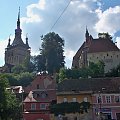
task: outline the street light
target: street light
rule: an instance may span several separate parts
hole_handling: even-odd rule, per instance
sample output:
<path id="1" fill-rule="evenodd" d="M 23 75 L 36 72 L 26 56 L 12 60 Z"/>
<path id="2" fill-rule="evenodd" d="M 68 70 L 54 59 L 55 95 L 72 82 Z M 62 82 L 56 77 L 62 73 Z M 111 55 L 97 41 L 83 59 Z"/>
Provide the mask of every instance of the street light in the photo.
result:
<path id="1" fill-rule="evenodd" d="M 21 104 L 22 102 L 21 107 L 21 116 L 23 119 L 23 111 L 24 113 L 23 106 L 23 93 L 24 91 L 22 87 L 21 93 L 22 91 L 21 96 Z"/>

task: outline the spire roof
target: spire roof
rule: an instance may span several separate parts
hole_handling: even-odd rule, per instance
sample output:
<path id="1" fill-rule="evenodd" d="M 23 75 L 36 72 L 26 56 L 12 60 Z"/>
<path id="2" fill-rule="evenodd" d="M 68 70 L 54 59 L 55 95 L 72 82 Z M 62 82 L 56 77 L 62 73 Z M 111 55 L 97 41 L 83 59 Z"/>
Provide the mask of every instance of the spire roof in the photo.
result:
<path id="1" fill-rule="evenodd" d="M 17 25 L 17 29 L 15 29 L 15 36 L 14 40 L 12 44 L 12 46 L 19 45 L 17 44 L 21 45 L 24 45 L 24 41 L 23 43 L 21 36 L 22 31 L 20 27 L 20 6 L 19 9 L 18 16 Z"/>
<path id="2" fill-rule="evenodd" d="M 20 28 L 20 6 L 19 8 L 18 17 L 17 24 L 17 28 Z"/>

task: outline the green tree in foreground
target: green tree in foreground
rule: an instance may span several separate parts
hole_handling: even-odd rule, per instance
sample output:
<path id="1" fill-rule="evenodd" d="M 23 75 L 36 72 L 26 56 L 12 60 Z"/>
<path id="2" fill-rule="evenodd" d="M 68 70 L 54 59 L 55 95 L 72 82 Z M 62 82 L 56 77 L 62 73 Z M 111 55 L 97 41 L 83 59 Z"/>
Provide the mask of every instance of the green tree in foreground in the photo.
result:
<path id="1" fill-rule="evenodd" d="M 0 77 L 0 116 L 1 120 L 9 120 L 11 119 L 15 120 L 17 117 L 19 113 L 19 105 L 14 94 L 9 92 L 6 88 L 10 86 L 9 85 L 8 80 L 4 77 Z"/>

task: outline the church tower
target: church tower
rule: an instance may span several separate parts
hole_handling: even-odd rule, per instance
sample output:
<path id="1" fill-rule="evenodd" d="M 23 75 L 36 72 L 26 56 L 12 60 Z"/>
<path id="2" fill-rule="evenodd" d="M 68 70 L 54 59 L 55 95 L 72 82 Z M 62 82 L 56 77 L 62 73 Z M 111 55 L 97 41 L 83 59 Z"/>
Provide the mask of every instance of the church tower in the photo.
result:
<path id="1" fill-rule="evenodd" d="M 26 36 L 26 43 L 24 43 L 21 37 L 22 31 L 20 27 L 20 7 L 19 9 L 17 23 L 17 28 L 15 30 L 15 37 L 12 43 L 11 42 L 10 44 L 11 40 L 9 36 L 7 48 L 5 50 L 5 66 L 9 66 L 7 67 L 11 70 L 12 67 L 19 64 L 22 64 L 27 57 L 31 58 L 30 57 L 30 48 L 28 43 L 28 39 Z"/>

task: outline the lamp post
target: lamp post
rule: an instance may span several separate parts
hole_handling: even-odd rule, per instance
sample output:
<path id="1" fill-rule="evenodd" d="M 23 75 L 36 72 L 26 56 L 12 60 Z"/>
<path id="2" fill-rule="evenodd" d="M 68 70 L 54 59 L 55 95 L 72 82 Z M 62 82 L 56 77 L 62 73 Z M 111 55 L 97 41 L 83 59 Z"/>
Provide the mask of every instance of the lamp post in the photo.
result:
<path id="1" fill-rule="evenodd" d="M 101 95 L 101 91 L 98 91 L 99 95 L 98 97 L 99 109 L 99 119 L 102 120 L 102 115 L 101 117 L 102 113 L 101 106 L 102 100 Z"/>
<path id="2" fill-rule="evenodd" d="M 21 116 L 23 120 L 23 111 L 24 113 L 23 106 L 23 93 L 24 91 L 22 87 L 21 93 L 22 91 L 21 98 Z"/>

